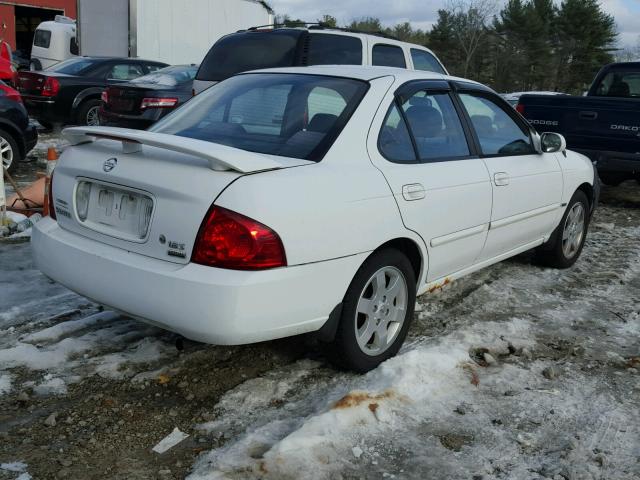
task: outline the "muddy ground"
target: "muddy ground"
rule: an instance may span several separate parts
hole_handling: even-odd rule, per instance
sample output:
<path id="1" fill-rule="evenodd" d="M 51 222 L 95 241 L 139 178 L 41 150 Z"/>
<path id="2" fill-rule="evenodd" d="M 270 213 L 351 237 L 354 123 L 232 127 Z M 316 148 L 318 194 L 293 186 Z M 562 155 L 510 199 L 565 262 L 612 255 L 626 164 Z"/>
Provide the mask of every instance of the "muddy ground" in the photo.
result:
<path id="1" fill-rule="evenodd" d="M 391 448 L 369 462 L 356 446 L 340 468 L 327 473 L 327 478 L 498 478 L 605 479 L 640 478 L 640 344 L 638 324 L 640 319 L 640 186 L 630 181 L 617 188 L 605 188 L 582 257 L 574 268 L 560 273 L 535 266 L 528 254 L 494 266 L 451 285 L 443 292 L 421 298 L 408 345 L 435 341 L 481 322 L 499 322 L 519 316 L 532 324 L 532 348 L 495 355 L 497 365 L 487 365 L 482 350 L 469 350 L 469 360 L 480 384 L 471 377 L 468 387 L 469 402 L 460 404 L 449 423 L 429 421 L 410 429 L 423 444 Z M 218 347 L 184 341 L 173 334 L 114 315 L 42 277 L 34 268 L 28 243 L 0 244 L 0 379 L 6 378 L 4 391 L 0 380 L 0 462 L 0 479 L 28 478 L 117 479 L 183 478 L 194 470 L 204 477 L 208 471 L 201 454 L 231 447 L 257 421 L 219 403 L 234 389 L 251 390 L 252 380 L 271 379 L 285 383 L 284 393 L 264 398 L 263 415 L 281 415 L 290 408 L 290 416 L 303 419 L 315 413 L 309 406 L 317 394 L 359 381 L 354 375 L 337 372 L 324 362 L 321 349 L 307 338 L 294 338 L 242 347 Z M 481 463 L 473 460 L 484 442 L 508 436 L 522 459 L 511 463 L 533 465 L 522 476 L 518 466 L 501 459 L 499 440 Z M 290 478 L 247 463 L 247 467 L 229 466 L 225 472 L 228 478 Z M 177 426 L 191 437 L 162 455 L 150 449 Z M 564 422 L 556 420 L 563 413 L 548 407 L 552 392 L 573 400 Z M 414 457 L 432 444 L 451 458 L 446 464 Z M 515 367 L 531 376 L 525 381 L 498 376 Z M 16 178 L 28 182 L 38 163 L 21 166 Z M 577 318 L 565 321 L 556 312 L 578 311 L 586 306 Z M 578 455 L 573 445 L 586 436 L 591 443 Z M 197 427 L 224 418 L 224 430 Z M 488 414 L 491 422 L 485 426 L 471 413 Z M 513 387 L 492 381 L 492 377 L 513 379 Z M 246 457 L 260 460 L 269 444 Z M 298 472 L 300 477 L 318 477 L 313 471 Z M 541 440 L 532 448 L 527 435 Z"/>

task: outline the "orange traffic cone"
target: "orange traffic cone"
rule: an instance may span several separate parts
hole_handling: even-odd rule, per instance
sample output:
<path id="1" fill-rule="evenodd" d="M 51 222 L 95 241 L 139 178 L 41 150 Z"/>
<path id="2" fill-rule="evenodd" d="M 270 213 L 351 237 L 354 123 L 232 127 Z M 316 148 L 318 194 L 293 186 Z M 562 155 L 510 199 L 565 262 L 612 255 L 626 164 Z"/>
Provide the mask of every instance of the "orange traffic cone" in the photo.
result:
<path id="1" fill-rule="evenodd" d="M 45 191 L 43 209 L 43 216 L 51 215 L 51 212 L 54 212 L 54 217 L 55 213 L 53 209 L 53 205 L 50 205 L 49 199 L 50 201 L 51 178 L 55 167 L 57 163 L 58 157 L 55 147 L 50 146 L 47 151 L 47 164 L 45 182 Z"/>

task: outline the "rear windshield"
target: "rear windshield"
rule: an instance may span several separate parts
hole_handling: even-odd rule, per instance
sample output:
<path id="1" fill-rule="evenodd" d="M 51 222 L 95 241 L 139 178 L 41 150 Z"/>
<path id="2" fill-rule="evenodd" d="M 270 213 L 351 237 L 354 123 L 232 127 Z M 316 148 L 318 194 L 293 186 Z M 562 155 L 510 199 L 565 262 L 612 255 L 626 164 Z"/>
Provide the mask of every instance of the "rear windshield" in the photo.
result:
<path id="1" fill-rule="evenodd" d="M 143 84 L 150 84 L 166 86 L 175 86 L 190 83 L 194 78 L 198 69 L 198 66 L 172 66 L 157 70 L 150 74 L 132 80 L 132 83 Z"/>
<path id="2" fill-rule="evenodd" d="M 47 71 L 51 71 L 70 75 L 74 75 L 79 74 L 94 66 L 98 62 L 92 59 L 84 58 L 72 58 L 74 59 L 69 59 L 52 66 L 46 69 Z"/>
<path id="3" fill-rule="evenodd" d="M 40 29 L 36 29 L 34 36 L 33 45 L 37 47 L 45 48 L 49 48 L 51 39 L 51 31 Z"/>
<path id="4" fill-rule="evenodd" d="M 367 90 L 369 84 L 358 80 L 316 75 L 255 73 L 237 76 L 215 85 L 196 97 L 152 127 L 151 131 L 193 138 L 226 145 L 254 152 L 316 161 L 320 161 L 337 137 Z"/>
<path id="5" fill-rule="evenodd" d="M 220 81 L 240 72 L 265 68 L 293 66 L 295 61 L 298 40 L 303 31 L 290 30 L 276 31 L 266 32 L 247 32 L 232 34 L 224 37 L 214 44 L 204 59 L 196 76 L 196 80 L 213 81 Z"/>
<path id="6" fill-rule="evenodd" d="M 633 98 L 640 97 L 640 72 L 636 70 L 632 71 L 619 70 L 610 72 L 605 75 L 600 83 L 596 88 L 595 93 L 596 96 L 602 96 L 626 98 Z"/>

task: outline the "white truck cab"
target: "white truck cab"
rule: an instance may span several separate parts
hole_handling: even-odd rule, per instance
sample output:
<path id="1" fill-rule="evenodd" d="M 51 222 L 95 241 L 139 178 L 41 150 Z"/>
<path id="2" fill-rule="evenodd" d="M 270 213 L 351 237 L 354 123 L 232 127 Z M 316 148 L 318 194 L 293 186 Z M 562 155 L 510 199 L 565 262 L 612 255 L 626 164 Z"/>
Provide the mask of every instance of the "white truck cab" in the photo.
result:
<path id="1" fill-rule="evenodd" d="M 31 54 L 30 70 L 35 71 L 42 70 L 68 59 L 79 55 L 79 51 L 76 36 L 76 21 L 66 16 L 57 15 L 53 21 L 45 21 L 40 24 L 35 31 Z"/>

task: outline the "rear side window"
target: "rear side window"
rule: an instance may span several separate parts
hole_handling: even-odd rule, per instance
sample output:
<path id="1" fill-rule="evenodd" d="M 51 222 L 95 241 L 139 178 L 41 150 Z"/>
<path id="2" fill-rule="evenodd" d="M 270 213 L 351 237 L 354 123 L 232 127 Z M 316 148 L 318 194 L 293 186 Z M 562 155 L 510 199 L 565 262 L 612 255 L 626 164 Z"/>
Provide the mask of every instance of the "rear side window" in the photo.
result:
<path id="1" fill-rule="evenodd" d="M 410 50 L 414 68 L 415 70 L 428 71 L 443 74 L 445 74 L 445 72 L 437 60 L 433 55 L 426 51 L 417 49 L 412 49 Z"/>
<path id="2" fill-rule="evenodd" d="M 406 64 L 403 50 L 399 47 L 390 45 L 378 44 L 373 47 L 372 54 L 372 65 L 379 66 L 388 66 L 393 67 L 406 68 Z"/>
<path id="3" fill-rule="evenodd" d="M 308 65 L 332 65 L 343 64 L 358 65 L 362 64 L 362 43 L 359 38 L 345 35 L 323 34 L 310 34 L 309 37 Z"/>
<path id="4" fill-rule="evenodd" d="M 45 48 L 49 48 L 51 39 L 51 31 L 39 29 L 35 30 L 33 45 L 38 47 Z"/>
<path id="5" fill-rule="evenodd" d="M 221 81 L 237 73 L 258 69 L 293 66 L 295 61 L 298 41 L 303 31 L 246 32 L 229 35 L 216 42 L 204 59 L 196 76 L 196 80 L 213 81 Z"/>
<path id="6" fill-rule="evenodd" d="M 396 163 L 417 163 L 417 159 L 407 127 L 403 117 L 394 101 L 388 113 L 379 136 L 379 141 L 378 143 L 380 151 L 385 158 L 390 161 Z"/>
<path id="7" fill-rule="evenodd" d="M 448 93 L 431 93 L 422 91 L 415 94 L 402 105 L 411 132 L 414 138 L 420 160 L 426 161 L 447 160 L 469 156 L 470 152 L 460 120 Z"/>

